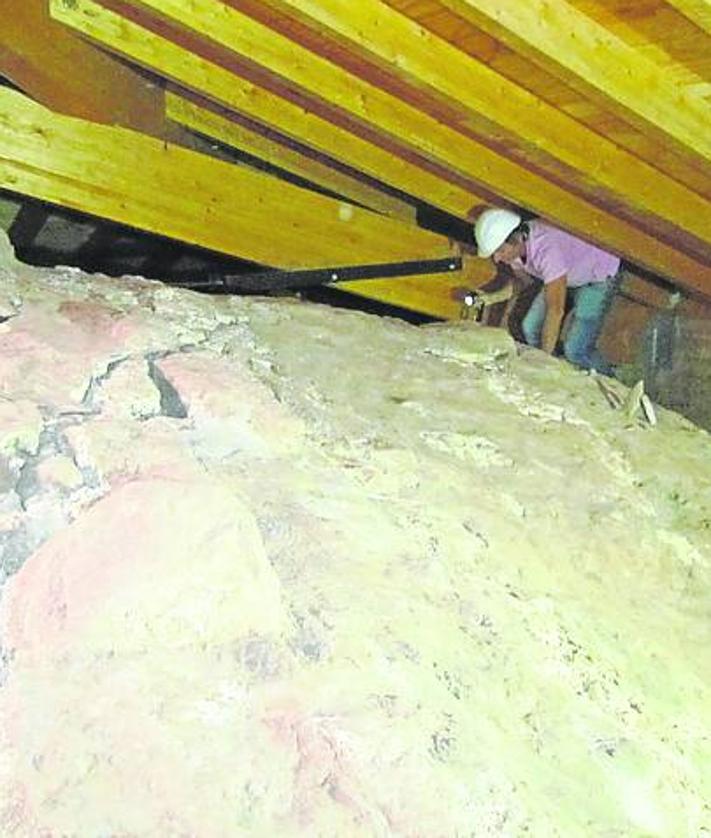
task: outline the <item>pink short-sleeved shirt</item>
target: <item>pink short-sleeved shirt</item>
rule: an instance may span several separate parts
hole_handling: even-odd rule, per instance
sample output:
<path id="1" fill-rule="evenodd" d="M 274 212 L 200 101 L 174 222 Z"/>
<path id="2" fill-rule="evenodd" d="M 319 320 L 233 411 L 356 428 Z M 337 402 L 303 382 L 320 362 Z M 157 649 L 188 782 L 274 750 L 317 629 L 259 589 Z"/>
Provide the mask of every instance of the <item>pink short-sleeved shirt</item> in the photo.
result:
<path id="1" fill-rule="evenodd" d="M 567 278 L 567 285 L 574 288 L 591 283 L 600 282 L 617 274 L 620 266 L 619 258 L 566 232 L 539 220 L 529 222 L 529 233 L 526 243 L 526 262 L 518 260 L 513 267 L 522 269 L 547 284 L 565 275 Z"/>

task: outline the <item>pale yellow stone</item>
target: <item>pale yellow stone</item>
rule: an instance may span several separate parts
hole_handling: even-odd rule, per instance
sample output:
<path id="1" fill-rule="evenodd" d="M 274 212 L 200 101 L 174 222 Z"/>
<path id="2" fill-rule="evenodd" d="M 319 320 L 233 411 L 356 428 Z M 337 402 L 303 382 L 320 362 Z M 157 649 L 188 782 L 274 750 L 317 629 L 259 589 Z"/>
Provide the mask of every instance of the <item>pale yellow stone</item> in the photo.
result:
<path id="1" fill-rule="evenodd" d="M 6 683 L 0 691 L 0 835 L 18 838 L 37 835 L 260 836 L 698 836 L 707 829 L 711 779 L 708 625 L 711 584 L 711 449 L 708 435 L 662 409 L 657 426 L 630 424 L 609 406 L 594 380 L 557 361 L 517 349 L 505 334 L 471 325 L 428 328 L 292 301 L 202 298 L 149 284 L 72 276 L 65 286 L 38 272 L 33 282 L 19 277 L 25 307 L 6 339 L 30 348 L 29 374 L 6 360 L 5 397 L 51 407 L 86 486 L 61 500 L 69 506 L 2 591 L 2 643 L 8 655 Z M 95 375 L 94 388 L 78 408 L 58 412 L 70 391 Z M 10 533 L 18 550 L 31 512 L 15 510 Z M 29 509 L 54 502 L 41 483 Z M 160 391 L 148 361 L 161 371 L 174 393 Z"/>
<path id="2" fill-rule="evenodd" d="M 0 454 L 8 456 L 18 452 L 34 453 L 36 451 L 43 424 L 42 415 L 37 405 L 25 400 L 11 400 L 7 397 L 0 396 Z"/>
<path id="3" fill-rule="evenodd" d="M 37 469 L 39 479 L 45 484 L 59 486 L 69 489 L 73 489 L 79 487 L 83 481 L 83 476 L 75 464 L 69 457 L 63 456 L 54 456 L 44 460 L 39 464 Z"/>

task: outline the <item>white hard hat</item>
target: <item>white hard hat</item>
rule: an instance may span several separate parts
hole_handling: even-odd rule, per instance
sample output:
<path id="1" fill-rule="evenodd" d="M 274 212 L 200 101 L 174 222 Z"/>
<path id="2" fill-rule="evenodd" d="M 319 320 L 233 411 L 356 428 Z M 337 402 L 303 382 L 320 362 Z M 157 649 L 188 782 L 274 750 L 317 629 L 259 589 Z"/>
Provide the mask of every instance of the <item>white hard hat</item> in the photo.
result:
<path id="1" fill-rule="evenodd" d="M 505 209 L 487 209 L 479 215 L 475 223 L 474 235 L 478 248 L 478 256 L 482 258 L 488 258 L 505 242 L 507 238 L 522 222 L 521 217 L 515 212 Z"/>

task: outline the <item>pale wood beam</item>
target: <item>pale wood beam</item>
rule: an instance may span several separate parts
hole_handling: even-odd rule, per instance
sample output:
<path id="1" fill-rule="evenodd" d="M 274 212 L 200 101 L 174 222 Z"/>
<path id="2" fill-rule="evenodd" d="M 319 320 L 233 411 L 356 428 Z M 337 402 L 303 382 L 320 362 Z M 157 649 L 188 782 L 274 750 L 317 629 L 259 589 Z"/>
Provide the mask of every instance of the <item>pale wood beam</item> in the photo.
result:
<path id="1" fill-rule="evenodd" d="M 299 105 L 288 101 L 198 56 L 88 0 L 76 0 L 70 9 L 60 0 L 51 0 L 50 7 L 54 17 L 101 45 L 181 85 L 187 89 L 204 95 L 221 105 L 272 128 L 299 142 L 346 164 L 357 162 L 357 169 L 374 178 L 456 215 L 465 215 L 472 203 L 475 190 L 448 181 L 412 162 L 395 157 L 389 152 L 337 126 Z"/>
<path id="2" fill-rule="evenodd" d="M 95 121 L 123 125 L 157 136 L 162 134 L 164 123 L 164 108 L 163 91 L 159 86 L 150 83 L 135 70 L 83 40 L 70 30 L 50 18 L 46 0 L 4 0 L 0 5 L 0 71 L 26 93 L 54 110 Z"/>
<path id="3" fill-rule="evenodd" d="M 419 89 L 430 92 L 462 115 L 456 124 L 465 125 L 490 141 L 497 139 L 535 162 L 547 165 L 540 152 L 568 169 L 567 180 L 588 193 L 628 207 L 640 216 L 641 223 L 660 218 L 665 226 L 654 229 L 696 237 L 697 243 L 678 241 L 692 252 L 711 259 L 711 203 L 651 165 L 490 69 L 377 0 L 260 0 L 260 6 L 266 5 L 343 44 Z M 366 119 L 372 116 L 377 99 L 366 84 L 354 85 L 346 75 L 275 32 L 270 38 L 267 27 L 251 27 L 242 14 L 214 0 L 194 0 L 189 9 L 179 0 L 131 0 L 132 4 L 149 8 L 241 54 L 248 54 L 274 72 L 299 83 L 313 95 L 321 95 Z M 418 133 L 410 122 L 407 139 L 427 149 L 427 126 L 422 122 Z M 500 4 L 482 3 L 493 10 Z M 289 73 L 289 65 L 302 70 Z"/>
<path id="4" fill-rule="evenodd" d="M 392 305 L 426 313 L 433 313 L 432 299 L 440 301 L 440 314 L 434 314 L 449 320 L 461 319 L 462 304 L 451 299 L 454 286 L 463 287 L 462 279 L 453 282 L 452 276 L 445 274 L 420 277 L 405 277 L 394 280 L 367 280 L 355 282 L 343 282 L 337 286 L 339 290 Z M 491 265 L 482 261 L 481 265 L 477 267 L 475 274 L 467 277 L 466 287 L 474 289 L 493 279 L 495 273 Z M 407 300 L 407 304 L 403 305 L 403 300 Z"/>
<path id="5" fill-rule="evenodd" d="M 711 132 L 708 127 L 711 116 L 708 102 L 688 91 L 681 90 L 669 79 L 667 71 L 565 0 L 495 0 L 440 0 L 444 5 L 521 54 L 525 55 L 569 85 L 594 98 L 607 108 L 642 130 L 651 132 L 667 143 L 672 143 L 684 158 L 701 165 L 711 164 Z M 700 0 L 672 0 L 672 6 L 685 6 L 699 18 L 702 6 L 708 15 L 709 4 Z"/>
<path id="6" fill-rule="evenodd" d="M 245 167 L 239 167 L 125 129 L 95 124 L 53 113 L 11 89 L 0 89 L 0 188 L 251 261 L 287 269 L 405 261 L 448 257 L 453 249 L 443 237 L 303 189 Z M 426 276 L 421 280 L 436 292 L 426 299 L 420 295 L 416 282 L 411 282 L 415 305 L 408 299 L 408 284 L 403 285 L 396 304 L 441 317 L 453 317 L 459 310 L 448 294 L 457 281 L 453 273 L 447 285 Z"/>
<path id="7" fill-rule="evenodd" d="M 297 139 L 296 130 L 306 143 L 425 200 L 448 209 L 437 197 L 443 181 L 429 176 L 434 191 L 422 193 L 421 170 L 388 152 L 282 98 L 244 81 L 240 77 L 115 14 L 90 0 L 74 0 L 71 10 L 58 0 L 52 0 L 52 12 L 61 20 L 104 45 L 236 111 L 259 120 Z M 365 120 L 377 114 L 379 124 L 389 126 L 389 136 L 424 137 L 425 148 L 483 187 L 548 218 L 555 218 L 564 226 L 619 253 L 629 255 L 651 270 L 700 289 L 709 286 L 709 267 L 666 244 L 655 235 L 609 213 L 589 201 L 421 113 L 370 86 L 366 97 L 359 88 L 354 107 Z M 349 75 L 342 95 L 352 98 L 356 78 Z M 404 171 L 413 186 L 409 189 L 399 184 L 395 176 Z"/>
<path id="8" fill-rule="evenodd" d="M 166 93 L 166 114 L 169 119 L 187 128 L 244 152 L 331 191 L 351 201 L 387 215 L 415 224 L 416 220 L 416 207 L 325 164 L 301 153 L 244 125 L 198 105 L 182 96 L 170 92 Z"/>
<path id="9" fill-rule="evenodd" d="M 696 25 L 707 33 L 711 34 L 711 4 L 710 0 L 666 0 L 667 4 L 673 7 Z"/>

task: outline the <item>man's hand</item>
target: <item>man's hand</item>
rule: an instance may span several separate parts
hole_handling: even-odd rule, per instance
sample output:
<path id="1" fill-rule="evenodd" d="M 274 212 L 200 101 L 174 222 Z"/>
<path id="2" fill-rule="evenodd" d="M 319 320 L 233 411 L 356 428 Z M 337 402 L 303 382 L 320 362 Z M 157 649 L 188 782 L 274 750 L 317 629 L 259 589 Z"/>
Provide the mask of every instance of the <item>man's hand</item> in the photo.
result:
<path id="1" fill-rule="evenodd" d="M 545 291 L 546 313 L 541 336 L 541 347 L 545 352 L 552 354 L 556 346 L 559 336 L 564 315 L 567 286 L 567 277 L 564 275 L 559 278 L 545 285 Z"/>
<path id="2" fill-rule="evenodd" d="M 467 297 L 472 297 L 482 305 L 493 305 L 509 301 L 514 293 L 514 282 L 508 281 L 501 285 L 497 283 L 495 287 L 491 287 L 494 283 L 488 283 L 484 286 L 473 288 L 465 286 L 459 286 L 453 287 L 450 291 L 450 298 L 456 301 L 464 302 Z"/>

